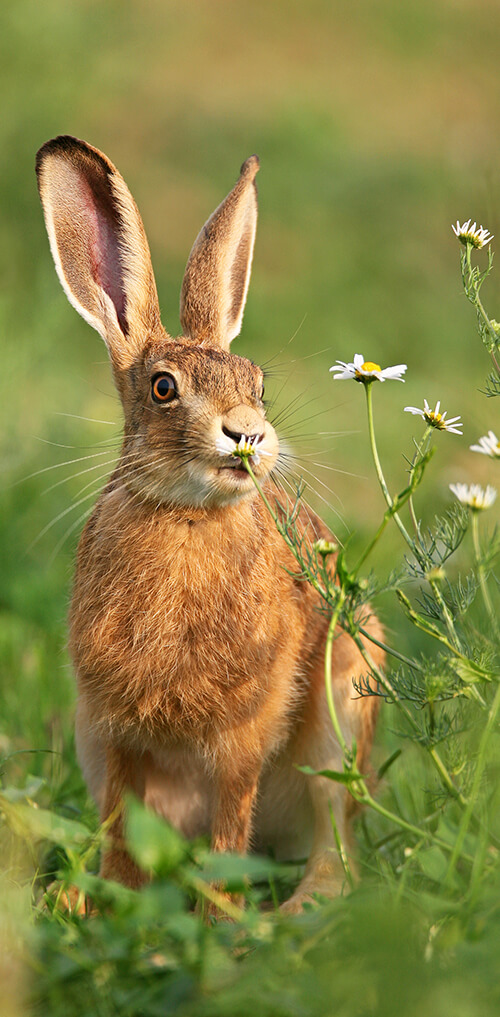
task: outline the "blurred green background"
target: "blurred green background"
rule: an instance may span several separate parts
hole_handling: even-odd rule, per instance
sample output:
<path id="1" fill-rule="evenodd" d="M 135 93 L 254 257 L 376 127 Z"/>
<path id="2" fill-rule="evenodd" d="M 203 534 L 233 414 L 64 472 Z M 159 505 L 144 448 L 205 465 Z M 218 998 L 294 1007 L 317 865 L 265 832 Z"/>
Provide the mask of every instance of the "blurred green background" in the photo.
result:
<path id="1" fill-rule="evenodd" d="M 82 137 L 107 153 L 123 174 L 139 205 L 150 241 L 165 327 L 178 333 L 178 295 L 187 254 L 202 223 L 234 183 L 241 163 L 252 151 L 260 154 L 260 222 L 244 328 L 233 349 L 269 366 L 270 415 L 291 406 L 281 433 L 302 457 L 294 467 L 311 484 L 310 498 L 343 540 L 352 529 L 366 534 L 384 508 L 369 463 L 362 386 L 333 382 L 327 368 L 360 352 L 383 366 L 407 362 L 407 382 L 376 388 L 376 416 L 384 464 L 394 489 L 405 486 L 404 459 L 421 427 L 402 407 L 440 399 L 448 414 L 464 416 L 464 438 L 443 434 L 418 506 L 424 519 L 449 502 L 449 481 L 495 482 L 490 460 L 470 454 L 467 447 L 489 428 L 498 429 L 496 403 L 479 394 L 490 365 L 475 331 L 474 313 L 462 294 L 458 246 L 449 224 L 472 217 L 499 235 L 500 6 L 492 0 L 356 0 L 253 0 L 176 0 L 3 0 L 0 13 L 0 322 L 3 366 L 0 374 L 1 452 L 0 749 L 13 779 L 29 765 L 15 750 L 56 748 L 57 755 L 30 757 L 29 771 L 49 773 L 70 798 L 79 783 L 71 748 L 72 683 L 64 648 L 66 609 L 74 552 L 83 517 L 111 464 L 107 455 L 65 468 L 58 464 L 100 452 L 119 435 L 120 415 L 103 344 L 66 301 L 53 269 L 35 183 L 34 156 L 41 143 L 62 132 Z M 492 315 L 500 318 L 495 273 L 483 295 Z M 385 542 L 378 561 L 400 549 L 397 535 Z M 400 623 L 381 605 L 389 630 Z M 98 470 L 73 476 L 97 462 Z"/>
<path id="2" fill-rule="evenodd" d="M 121 2 L 6 0 L 0 12 L 0 40 L 3 113 L 0 123 L 0 322 L 3 354 L 0 406 L 2 416 L 1 691 L 4 747 L 43 747 L 67 724 L 73 691 L 64 649 L 66 607 L 76 538 L 113 456 L 97 454 L 117 443 L 121 416 L 102 342 L 68 304 L 55 275 L 35 186 L 34 156 L 41 143 L 60 132 L 83 137 L 106 152 L 119 167 L 138 202 L 150 241 L 165 327 L 178 334 L 178 294 L 188 251 L 201 224 L 231 187 L 244 158 L 256 150 L 260 156 L 260 220 L 253 275 L 242 333 L 232 348 L 268 365 L 271 415 L 285 411 L 281 435 L 302 457 L 293 467 L 310 483 L 309 497 L 343 540 L 351 530 L 366 532 L 383 510 L 369 457 L 361 386 L 333 381 L 327 370 L 336 359 L 350 360 L 356 351 L 384 366 L 406 361 L 408 381 L 376 387 L 376 417 L 385 467 L 395 488 L 403 486 L 412 437 L 421 433 L 418 419 L 402 412 L 404 405 L 440 399 L 450 415 L 463 414 L 464 438 L 442 434 L 419 505 L 424 518 L 449 501 L 448 482 L 458 480 L 493 481 L 490 460 L 469 453 L 468 445 L 496 423 L 497 407 L 478 393 L 490 368 L 461 288 L 458 245 L 449 224 L 472 216 L 495 233 L 499 230 L 500 8 L 494 3 L 459 0 L 424 0 L 417 5 L 387 0 L 234 3 L 154 0 Z M 493 275 L 484 298 L 495 316 L 497 278 Z M 381 560 L 399 546 L 397 534 L 382 545 Z M 97 458 L 63 467 L 58 464 L 95 453 Z M 389 606 L 381 609 L 390 628 L 394 625 Z M 111 423 L 88 423 L 83 416 Z"/>
<path id="3" fill-rule="evenodd" d="M 333 381 L 327 370 L 337 358 L 351 360 L 355 351 L 384 365 L 407 362 L 407 382 L 376 387 L 376 413 L 384 463 L 395 488 L 405 484 L 403 453 L 410 453 L 412 435 L 421 433 L 418 419 L 402 412 L 403 406 L 440 399 L 450 415 L 463 414 L 464 438 L 439 434 L 440 455 L 432 462 L 419 509 L 424 517 L 449 501 L 448 482 L 458 480 L 494 481 L 489 460 L 469 453 L 468 445 L 496 423 L 497 405 L 478 393 L 490 366 L 461 287 L 458 246 L 449 224 L 470 217 L 499 232 L 500 9 L 496 3 L 453 0 L 331 2 L 147 0 L 125 2 L 5 0 L 0 13 L 0 72 L 3 100 L 0 124 L 0 322 L 3 354 L 0 406 L 2 416 L 1 685 L 4 745 L 41 748 L 47 744 L 47 729 L 65 727 L 73 691 L 64 650 L 65 615 L 75 544 L 86 512 L 111 465 L 101 443 L 117 444 L 121 418 L 102 342 L 68 304 L 54 272 L 35 185 L 34 158 L 39 145 L 57 133 L 73 133 L 103 149 L 120 168 L 139 204 L 149 236 L 165 326 L 175 335 L 178 330 L 178 294 L 187 254 L 201 224 L 234 183 L 242 160 L 255 150 L 260 156 L 260 219 L 252 283 L 242 332 L 233 349 L 268 365 L 271 414 L 286 410 L 281 434 L 302 457 L 293 468 L 311 484 L 310 497 L 343 540 L 351 530 L 366 532 L 383 510 L 369 457 L 361 386 Z M 496 277 L 492 276 L 484 299 L 495 315 Z M 398 546 L 398 534 L 383 545 L 381 559 Z M 96 458 L 62 468 L 59 463 L 96 453 Z M 88 423 L 83 416 L 111 423 Z"/>

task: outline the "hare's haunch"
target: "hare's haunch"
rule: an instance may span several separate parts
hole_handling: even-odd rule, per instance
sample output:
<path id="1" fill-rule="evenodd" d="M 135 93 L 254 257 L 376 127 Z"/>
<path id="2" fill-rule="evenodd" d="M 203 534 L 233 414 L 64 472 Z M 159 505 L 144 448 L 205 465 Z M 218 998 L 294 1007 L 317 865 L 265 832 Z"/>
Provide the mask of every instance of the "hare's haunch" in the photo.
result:
<path id="1" fill-rule="evenodd" d="M 65 135 L 46 143 L 36 157 L 39 187 L 50 244 L 58 274 L 69 300 L 106 342 L 124 411 L 125 427 L 121 459 L 84 530 L 80 543 L 70 618 L 70 647 L 78 679 L 77 746 L 80 763 L 103 820 L 117 811 L 101 871 L 133 887 L 145 880 L 124 847 L 120 801 L 130 789 L 189 837 L 210 831 L 214 850 L 244 852 L 249 847 L 273 847 L 279 858 L 309 857 L 304 878 L 286 908 L 297 910 L 316 893 L 331 895 L 340 891 L 344 873 L 333 842 L 330 805 L 344 842 L 349 843 L 349 800 L 344 786 L 298 772 L 296 763 L 338 770 L 341 762 L 324 695 L 323 660 L 327 623 L 312 587 L 295 579 L 296 564 L 239 460 L 232 453 L 243 439 L 251 446 L 253 471 L 273 501 L 272 472 L 280 453 L 276 433 L 264 414 L 262 370 L 228 349 L 240 330 L 250 275 L 257 219 L 256 156 L 246 159 L 236 185 L 204 225 L 189 256 L 181 292 L 181 337 L 173 340 L 162 326 L 148 245 L 138 209 L 120 174 L 104 154 L 83 142 Z M 377 699 L 356 697 L 351 681 L 365 670 L 361 655 L 345 635 L 333 644 L 333 693 L 347 742 L 356 737 L 361 767 L 370 751 Z M 330 536 L 320 520 L 308 513 L 297 520 L 306 541 Z"/>

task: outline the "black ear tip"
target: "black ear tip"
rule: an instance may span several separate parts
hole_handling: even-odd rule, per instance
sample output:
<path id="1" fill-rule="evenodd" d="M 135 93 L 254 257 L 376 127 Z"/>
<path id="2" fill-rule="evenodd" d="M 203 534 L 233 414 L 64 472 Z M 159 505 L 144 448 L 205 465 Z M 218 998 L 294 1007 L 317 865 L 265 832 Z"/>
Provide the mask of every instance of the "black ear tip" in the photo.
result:
<path id="1" fill-rule="evenodd" d="M 69 155 L 73 156 L 78 153 L 88 156 L 91 152 L 102 157 L 101 153 L 94 149 L 84 141 L 73 136 L 69 135 L 59 135 L 45 143 L 38 151 L 36 156 L 35 167 L 38 174 L 46 157 L 53 154 L 62 156 Z"/>
<path id="2" fill-rule="evenodd" d="M 240 169 L 240 176 L 253 181 L 260 167 L 260 162 L 259 158 L 255 153 L 245 160 Z"/>
<path id="3" fill-rule="evenodd" d="M 68 135 L 59 135 L 43 144 L 38 151 L 36 157 L 36 165 L 38 166 L 46 155 L 55 152 L 67 151 L 74 150 L 75 147 L 83 146 L 86 144 L 75 137 Z"/>

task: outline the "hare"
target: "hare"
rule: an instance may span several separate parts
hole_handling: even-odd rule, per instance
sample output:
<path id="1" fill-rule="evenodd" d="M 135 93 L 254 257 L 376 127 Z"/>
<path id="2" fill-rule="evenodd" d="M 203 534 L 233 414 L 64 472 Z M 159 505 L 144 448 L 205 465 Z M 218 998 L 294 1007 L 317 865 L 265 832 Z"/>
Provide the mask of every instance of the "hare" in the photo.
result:
<path id="1" fill-rule="evenodd" d="M 279 456 L 278 437 L 265 415 L 262 371 L 249 360 L 230 353 L 230 343 L 240 331 L 250 274 L 257 220 L 256 155 L 246 159 L 233 189 L 204 225 L 191 250 L 182 286 L 180 308 L 182 336 L 174 339 L 163 329 L 148 245 L 139 212 L 122 177 L 104 154 L 82 141 L 64 135 L 46 143 L 37 154 L 38 182 L 52 254 L 60 281 L 71 303 L 105 340 L 125 415 L 122 455 L 81 536 L 70 614 L 70 649 L 78 681 L 76 736 L 78 759 L 103 821 L 112 816 L 109 844 L 102 857 L 102 874 L 136 888 L 147 879 L 127 852 L 123 836 L 122 796 L 131 791 L 188 837 L 209 832 L 214 852 L 273 848 L 278 858 L 310 857 L 302 881 L 285 908 L 294 913 L 317 894 L 335 896 L 343 887 L 343 871 L 332 832 L 331 807 L 343 841 L 349 845 L 351 802 L 344 786 L 299 772 L 295 764 L 339 768 L 341 761 L 324 694 L 323 657 L 328 621 L 311 586 L 294 577 L 295 562 L 240 460 L 231 454 L 242 439 L 251 445 L 253 470 L 272 501 L 276 494 L 271 475 Z M 333 648 L 333 693 L 346 739 L 356 738 L 362 766 L 370 753 L 377 699 L 356 697 L 351 680 L 367 669 L 350 638 L 341 633 Z M 302 511 L 299 522 L 308 540 L 330 536 L 318 517 Z"/>

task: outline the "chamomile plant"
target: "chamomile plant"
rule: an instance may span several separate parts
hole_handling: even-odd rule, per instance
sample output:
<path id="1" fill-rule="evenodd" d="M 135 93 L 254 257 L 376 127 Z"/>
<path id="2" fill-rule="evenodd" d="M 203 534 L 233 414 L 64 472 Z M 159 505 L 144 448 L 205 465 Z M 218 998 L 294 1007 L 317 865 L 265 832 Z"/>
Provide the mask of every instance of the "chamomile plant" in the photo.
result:
<path id="1" fill-rule="evenodd" d="M 369 807 L 362 824 L 367 831 L 373 822 L 379 835 L 366 834 L 374 857 L 377 844 L 401 844 L 401 853 L 393 855 L 395 876 L 411 886 L 410 870 L 448 900 L 472 900 L 478 884 L 479 869 L 491 879 L 499 866 L 500 836 L 491 779 L 500 715 L 499 581 L 494 571 L 500 547 L 499 533 L 481 534 L 479 518 L 495 505 L 495 487 L 459 482 L 449 485 L 449 503 L 443 515 L 430 520 L 421 487 L 429 460 L 448 442 L 463 442 L 463 420 L 423 398 L 423 406 L 401 406 L 401 411 L 420 418 L 423 429 L 406 455 L 407 475 L 399 493 L 391 492 L 378 450 L 373 403 L 383 399 L 379 383 L 405 380 L 407 364 L 385 367 L 357 352 L 351 361 L 338 359 L 330 369 L 334 381 L 355 381 L 364 389 L 368 436 L 377 479 L 386 505 L 381 522 L 355 562 L 350 560 L 349 549 L 324 539 L 309 544 L 297 522 L 303 487 L 298 488 L 295 500 L 271 503 L 252 471 L 252 456 L 243 449 L 233 449 L 253 479 L 282 536 L 296 557 L 298 578 L 309 581 L 319 593 L 330 619 L 323 672 L 331 718 L 342 752 L 342 769 L 323 775 L 346 784 L 356 803 Z M 366 674 L 353 690 L 353 696 L 380 696 L 388 705 L 403 742 L 381 768 L 384 774 L 411 743 L 426 756 L 435 776 L 425 795 L 425 812 L 409 814 L 391 794 L 375 795 L 366 774 L 359 770 L 356 745 L 346 741 L 332 692 L 332 647 L 341 629 L 349 634 L 365 660 Z M 471 220 L 452 228 L 463 247 L 461 266 L 466 295 L 476 308 L 480 335 L 490 354 L 494 368 L 487 395 L 500 394 L 500 325 L 487 315 L 478 293 L 492 268 L 492 253 L 489 247 L 487 269 L 481 270 L 472 262 L 472 252 L 488 246 L 493 235 Z M 425 654 L 413 658 L 402 652 L 397 630 L 383 640 L 370 634 L 368 619 L 380 593 L 395 596 L 404 617 L 424 635 Z M 390 524 L 398 528 L 402 544 L 401 560 L 382 578 L 369 569 L 371 554 Z M 492 429 L 469 450 L 499 460 L 500 444 Z M 386 668 L 377 667 L 369 643 L 385 650 Z M 430 878 L 427 862 L 431 856 L 437 863 Z M 347 858 L 346 845 L 338 845 L 343 858 Z M 463 543 L 458 567 L 453 560 Z M 470 472 L 474 475 L 474 458 L 470 455 Z M 466 535 L 472 529 L 471 547 Z"/>

